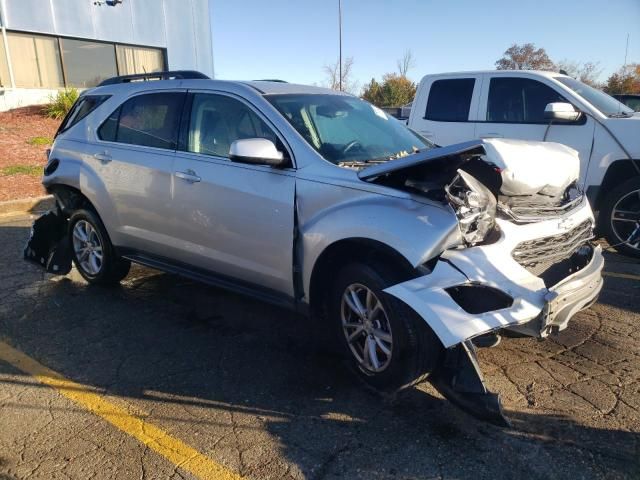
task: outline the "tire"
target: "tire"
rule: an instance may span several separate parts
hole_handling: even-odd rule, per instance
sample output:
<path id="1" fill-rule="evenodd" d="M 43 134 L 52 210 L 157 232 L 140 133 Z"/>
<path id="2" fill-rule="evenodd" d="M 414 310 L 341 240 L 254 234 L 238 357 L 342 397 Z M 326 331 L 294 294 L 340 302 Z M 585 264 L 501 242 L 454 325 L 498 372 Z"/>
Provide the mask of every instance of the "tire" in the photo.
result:
<path id="1" fill-rule="evenodd" d="M 85 280 L 91 284 L 102 285 L 115 285 L 127 276 L 131 265 L 129 261 L 118 257 L 111 243 L 105 228 L 98 216 L 94 211 L 87 209 L 81 209 L 74 212 L 69 219 L 69 225 L 68 236 L 70 240 L 73 261 L 76 268 Z"/>
<path id="2" fill-rule="evenodd" d="M 327 310 L 336 342 L 350 369 L 364 382 L 378 391 L 391 393 L 410 386 L 426 378 L 438 365 L 444 351 L 443 346 L 429 327 L 416 313 L 402 302 L 383 292 L 385 288 L 403 280 L 399 275 L 382 266 L 371 266 L 361 263 L 353 263 L 344 267 L 339 273 L 327 300 Z M 367 313 L 364 317 L 358 316 L 350 304 L 355 305 L 353 297 L 354 291 Z M 370 354 L 365 355 L 372 347 L 378 364 Z M 347 340 L 347 336 L 352 336 L 352 341 Z M 360 323 L 360 327 L 351 325 Z"/>
<path id="3" fill-rule="evenodd" d="M 600 225 L 603 233 L 608 242 L 620 253 L 640 259 L 640 242 L 637 242 L 632 245 L 622 244 L 637 226 L 632 220 L 640 219 L 640 177 L 636 177 L 628 180 L 612 190 L 607 194 L 600 213 L 601 219 Z M 626 220 L 621 220 L 625 215 L 620 215 L 620 211 L 635 212 L 633 219 L 629 219 L 629 213 Z"/>

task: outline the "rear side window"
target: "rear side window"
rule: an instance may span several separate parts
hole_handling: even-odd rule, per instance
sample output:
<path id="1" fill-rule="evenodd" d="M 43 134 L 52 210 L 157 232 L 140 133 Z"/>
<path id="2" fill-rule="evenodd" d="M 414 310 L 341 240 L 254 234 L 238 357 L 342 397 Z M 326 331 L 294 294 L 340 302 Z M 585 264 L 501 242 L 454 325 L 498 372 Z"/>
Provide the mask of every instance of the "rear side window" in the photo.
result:
<path id="1" fill-rule="evenodd" d="M 425 115 L 425 119 L 437 121 L 462 122 L 468 121 L 472 96 L 475 83 L 475 79 L 471 78 L 458 79 L 437 80 L 432 83 L 427 104 Z"/>
<path id="2" fill-rule="evenodd" d="M 554 102 L 568 102 L 564 97 L 550 87 L 536 80 L 511 77 L 513 78 L 492 78 L 490 82 L 487 110 L 487 121 L 501 123 L 549 123 L 544 118 L 544 111 L 547 104 Z"/>
<path id="3" fill-rule="evenodd" d="M 113 112 L 101 126 L 98 131 L 99 138 L 103 140 L 142 146 L 170 149 L 176 148 L 180 118 L 184 101 L 185 94 L 178 92 L 165 92 L 140 95 L 130 99 Z"/>
<path id="4" fill-rule="evenodd" d="M 110 95 L 84 95 L 77 100 L 63 120 L 56 134 L 56 136 L 74 125 L 84 118 L 88 115 L 110 97 Z"/>

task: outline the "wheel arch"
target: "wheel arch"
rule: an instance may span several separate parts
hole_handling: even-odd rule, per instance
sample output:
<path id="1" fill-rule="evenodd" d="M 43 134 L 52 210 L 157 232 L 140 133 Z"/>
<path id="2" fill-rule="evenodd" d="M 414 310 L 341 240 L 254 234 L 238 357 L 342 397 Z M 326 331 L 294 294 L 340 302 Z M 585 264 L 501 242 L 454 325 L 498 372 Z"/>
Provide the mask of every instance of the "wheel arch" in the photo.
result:
<path id="1" fill-rule="evenodd" d="M 600 185 L 594 198 L 590 198 L 593 209 L 597 211 L 601 210 L 606 198 L 607 194 L 613 190 L 619 184 L 631 178 L 640 176 L 637 165 L 639 160 L 622 159 L 612 162 L 607 169 Z"/>
<path id="2" fill-rule="evenodd" d="M 417 271 L 405 256 L 385 243 L 372 239 L 357 237 L 338 240 L 326 247 L 315 262 L 310 276 L 308 297 L 310 309 L 313 314 L 321 314 L 327 289 L 322 286 L 332 278 L 332 274 L 342 265 L 356 261 L 367 263 L 378 262 L 383 262 L 395 269 L 406 279 L 412 278 L 419 275 Z"/>

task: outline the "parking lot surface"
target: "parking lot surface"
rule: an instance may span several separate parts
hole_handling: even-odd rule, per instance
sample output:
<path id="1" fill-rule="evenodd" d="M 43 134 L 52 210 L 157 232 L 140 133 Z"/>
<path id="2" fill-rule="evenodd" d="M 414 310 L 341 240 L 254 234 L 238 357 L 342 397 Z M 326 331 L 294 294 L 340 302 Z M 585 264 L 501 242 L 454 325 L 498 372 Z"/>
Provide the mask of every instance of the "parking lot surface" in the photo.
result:
<path id="1" fill-rule="evenodd" d="M 427 382 L 394 398 L 382 398 L 362 388 L 317 341 L 316 330 L 296 315 L 237 295 L 137 266 L 119 289 L 90 288 L 75 271 L 66 277 L 52 277 L 20 259 L 32 219 L 28 217 L 0 218 L 0 479 L 179 478 L 381 478 L 640 478 L 640 263 L 614 254 L 607 254 L 605 287 L 598 304 L 574 318 L 568 329 L 550 340 L 504 339 L 498 347 L 480 351 L 480 362 L 491 390 L 499 392 L 513 428 L 500 428 L 475 420 L 443 399 Z"/>

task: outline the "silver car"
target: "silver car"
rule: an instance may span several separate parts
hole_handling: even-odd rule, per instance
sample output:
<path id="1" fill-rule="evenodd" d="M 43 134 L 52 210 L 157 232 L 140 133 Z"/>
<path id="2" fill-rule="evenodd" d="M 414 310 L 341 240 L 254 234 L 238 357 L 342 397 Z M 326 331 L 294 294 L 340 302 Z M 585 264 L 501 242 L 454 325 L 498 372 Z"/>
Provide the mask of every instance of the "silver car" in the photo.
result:
<path id="1" fill-rule="evenodd" d="M 126 277 L 131 261 L 237 291 L 305 313 L 324 330 L 359 377 L 378 390 L 395 391 L 428 376 L 444 395 L 478 416 L 503 423 L 498 396 L 486 391 L 475 355 L 476 347 L 496 344 L 502 336 L 545 336 L 565 328 L 573 315 L 594 302 L 600 290 L 603 261 L 600 248 L 592 244 L 593 214 L 577 183 L 579 163 L 576 151 L 558 144 L 502 140 L 478 140 L 439 149 L 373 105 L 353 96 L 321 88 L 269 81 L 235 82 L 209 80 L 190 71 L 149 78 L 121 76 L 83 94 L 61 125 L 46 166 L 43 184 L 56 197 L 58 208 L 35 222 L 24 256 L 61 275 L 70 270 L 71 260 L 88 283 L 114 284 Z"/>

